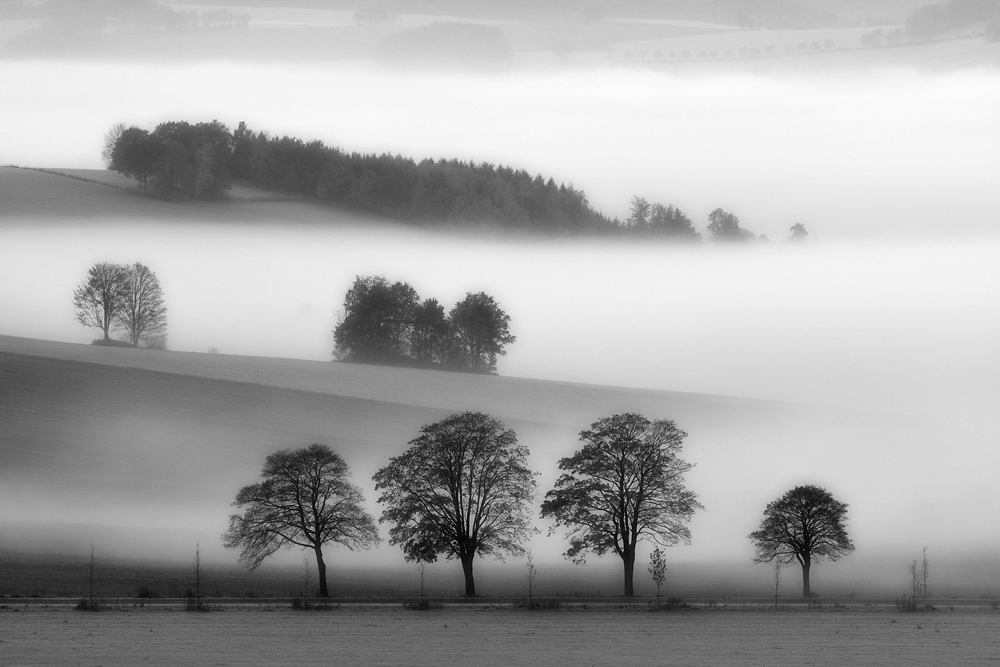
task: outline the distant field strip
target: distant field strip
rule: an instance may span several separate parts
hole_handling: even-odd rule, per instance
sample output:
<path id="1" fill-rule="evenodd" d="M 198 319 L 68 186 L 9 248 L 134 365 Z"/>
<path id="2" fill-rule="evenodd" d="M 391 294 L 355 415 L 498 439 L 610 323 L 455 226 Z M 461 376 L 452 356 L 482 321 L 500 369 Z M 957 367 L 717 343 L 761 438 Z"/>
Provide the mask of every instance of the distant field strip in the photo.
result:
<path id="1" fill-rule="evenodd" d="M 257 610 L 198 613 L 146 609 L 87 613 L 66 610 L 0 611 L 5 666 L 63 665 L 176 665 L 180 664 L 239 665 L 502 665 L 519 664 L 556 665 L 658 664 L 707 666 L 780 665 L 982 665 L 997 662 L 996 637 L 1000 627 L 1000 614 L 993 612 L 943 612 L 916 614 L 881 611 L 730 612 L 716 611 L 654 613 L 637 610 L 532 612 L 506 609 L 449 609 L 426 612 L 348 608 L 324 612 L 299 612 L 262 608 Z"/>

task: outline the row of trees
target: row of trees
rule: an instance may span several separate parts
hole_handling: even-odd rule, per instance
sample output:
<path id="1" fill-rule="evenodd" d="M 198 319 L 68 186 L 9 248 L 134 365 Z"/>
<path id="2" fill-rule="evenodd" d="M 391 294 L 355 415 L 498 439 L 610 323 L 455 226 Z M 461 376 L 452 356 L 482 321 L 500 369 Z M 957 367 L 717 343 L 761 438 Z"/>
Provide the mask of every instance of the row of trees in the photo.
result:
<path id="1" fill-rule="evenodd" d="M 907 39 L 917 41 L 930 39 L 957 29 L 961 29 L 976 23 L 987 22 L 987 37 L 992 40 L 997 39 L 1000 25 L 1000 2 L 996 0 L 949 0 L 941 3 L 922 5 L 916 8 L 906 21 L 905 34 Z"/>
<path id="2" fill-rule="evenodd" d="M 531 526 L 530 506 L 535 494 L 537 474 L 527 467 L 528 451 L 500 421 L 480 412 L 465 412 L 423 427 L 404 453 L 392 459 L 373 476 L 383 510 L 378 523 L 390 523 L 389 543 L 401 547 L 406 560 L 429 564 L 440 556 L 461 561 L 467 596 L 476 594 L 473 565 L 476 555 L 525 556 L 524 542 L 537 530 Z M 540 517 L 554 521 L 550 533 L 564 527 L 569 544 L 564 556 L 579 564 L 589 555 L 617 554 L 624 564 L 624 595 L 634 596 L 633 574 L 638 542 L 647 539 L 660 547 L 690 542 L 689 520 L 701 506 L 695 493 L 685 487 L 684 476 L 693 466 L 679 457 L 686 433 L 669 420 L 650 420 L 638 414 L 621 414 L 600 419 L 579 434 L 582 445 L 572 456 L 559 460 L 561 474 L 542 502 Z M 241 488 L 233 504 L 242 510 L 230 516 L 224 546 L 240 550 L 240 561 L 253 569 L 282 547 L 298 546 L 314 551 L 321 596 L 329 596 L 322 545 L 332 542 L 352 549 L 373 547 L 381 541 L 373 517 L 364 511 L 362 490 L 348 482 L 348 465 L 326 445 L 314 444 L 304 449 L 279 451 L 267 457 L 262 473 L 264 481 Z M 847 506 L 816 486 L 797 487 L 768 506 L 760 529 L 751 534 L 759 562 L 798 560 L 803 565 L 804 595 L 809 596 L 809 564 L 820 557 L 837 558 L 854 550 L 844 528 Z M 653 567 L 662 584 L 663 562 Z"/>
<path id="3" fill-rule="evenodd" d="M 645 198 L 635 196 L 632 200 L 631 212 L 624 224 L 626 229 L 635 233 L 667 237 L 675 240 L 695 242 L 701 240 L 701 234 L 696 230 L 687 216 L 674 206 L 648 202 Z M 740 226 L 739 217 L 718 207 L 709 214 L 707 228 L 709 239 L 714 242 L 739 243 L 753 241 L 769 242 L 767 235 L 758 235 Z M 790 229 L 789 241 L 806 241 L 809 235 L 803 224 L 796 223 Z"/>
<path id="4" fill-rule="evenodd" d="M 414 160 L 397 155 L 348 153 L 317 141 L 306 142 L 289 136 L 273 137 L 263 132 L 255 133 L 242 121 L 234 132 L 218 121 L 193 125 L 181 120 L 159 124 L 152 132 L 118 123 L 106 135 L 103 156 L 108 168 L 138 180 L 146 193 L 166 199 L 205 199 L 215 197 L 229 189 L 232 178 L 250 181 L 270 188 L 306 195 L 403 221 L 483 226 L 565 233 L 617 233 L 659 236 L 682 241 L 695 241 L 701 238 L 689 219 L 678 209 L 633 196 L 631 215 L 623 222 L 608 218 L 591 208 L 584 192 L 510 167 L 454 160 Z M 709 236 L 714 240 L 758 238 L 744 231 L 734 235 L 714 232 L 712 216 L 726 213 L 718 208 L 710 217 Z"/>
<path id="5" fill-rule="evenodd" d="M 112 330 L 121 334 L 122 340 L 133 347 L 143 346 L 163 349 L 166 345 L 166 309 L 161 288 L 154 272 L 142 263 L 126 265 L 105 262 L 95 264 L 90 268 L 86 277 L 73 292 L 73 303 L 77 321 L 84 326 L 100 328 L 103 333 L 102 343 L 110 344 Z"/>
<path id="6" fill-rule="evenodd" d="M 494 374 L 498 356 L 506 355 L 506 346 L 517 341 L 509 330 L 510 318 L 489 294 L 469 293 L 445 315 L 444 306 L 434 298 L 421 300 L 415 289 L 407 283 L 398 281 L 390 284 L 383 276 L 358 276 L 346 294 L 341 319 L 334 331 L 334 357 L 344 361 L 447 368 Z"/>

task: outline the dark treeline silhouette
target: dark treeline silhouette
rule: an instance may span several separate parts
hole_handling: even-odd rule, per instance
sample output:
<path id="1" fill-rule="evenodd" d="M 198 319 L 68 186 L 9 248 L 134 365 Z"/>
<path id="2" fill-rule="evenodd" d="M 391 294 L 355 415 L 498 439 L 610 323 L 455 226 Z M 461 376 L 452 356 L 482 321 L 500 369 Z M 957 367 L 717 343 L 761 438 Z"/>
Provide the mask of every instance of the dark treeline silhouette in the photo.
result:
<path id="1" fill-rule="evenodd" d="M 194 124 L 179 120 L 161 123 L 152 131 L 117 123 L 106 133 L 103 155 L 108 168 L 137 179 L 147 194 L 167 199 L 212 199 L 228 190 L 232 179 L 246 180 L 268 188 L 304 195 L 391 219 L 418 224 L 438 224 L 559 234 L 590 234 L 656 237 L 673 241 L 694 242 L 702 239 L 689 218 L 678 208 L 633 196 L 630 216 L 623 222 L 605 216 L 591 207 L 583 191 L 512 167 L 447 159 L 417 161 L 399 155 L 350 153 L 315 140 L 308 142 L 289 136 L 273 137 L 264 132 L 255 133 L 242 121 L 234 132 L 215 120 Z M 739 218 L 718 208 L 707 217 L 710 241 L 764 241 L 769 240 L 739 227 Z"/>
<path id="2" fill-rule="evenodd" d="M 495 373 L 497 358 L 506 354 L 505 346 L 517 340 L 509 331 L 509 318 L 492 297 L 484 293 L 469 293 L 445 315 L 444 307 L 434 297 L 421 301 L 415 289 L 407 283 L 398 281 L 391 284 L 382 276 L 358 276 L 345 296 L 343 317 L 334 331 L 335 357 L 342 361 L 437 368 L 483 373 Z"/>
<path id="3" fill-rule="evenodd" d="M 416 161 L 398 155 L 350 153 L 317 141 L 306 142 L 289 136 L 273 137 L 264 132 L 254 133 L 243 122 L 233 134 L 231 170 L 234 176 L 265 186 L 307 195 L 402 220 L 432 222 L 445 221 L 514 228 L 556 231 L 591 231 L 614 228 L 615 224 L 593 209 L 582 191 L 524 171 L 505 166 L 445 159 Z"/>

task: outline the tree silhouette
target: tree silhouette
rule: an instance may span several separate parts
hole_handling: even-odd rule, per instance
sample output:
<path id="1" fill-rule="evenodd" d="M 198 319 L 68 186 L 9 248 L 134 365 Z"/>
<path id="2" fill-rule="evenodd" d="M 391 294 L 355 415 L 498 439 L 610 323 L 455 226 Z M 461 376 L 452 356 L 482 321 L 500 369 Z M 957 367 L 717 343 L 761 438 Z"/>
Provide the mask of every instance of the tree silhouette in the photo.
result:
<path id="1" fill-rule="evenodd" d="M 100 328 L 103 332 L 105 341 L 110 340 L 109 332 L 122 307 L 124 282 L 126 271 L 125 267 L 117 264 L 103 262 L 94 265 L 89 269 L 86 279 L 74 290 L 73 301 L 77 321 L 84 326 Z"/>
<path id="2" fill-rule="evenodd" d="M 535 490 L 534 474 L 526 466 L 527 448 L 517 443 L 516 434 L 497 420 L 483 413 L 465 412 L 423 427 L 420 436 L 410 442 L 407 450 L 375 474 L 376 490 L 382 493 L 378 500 L 385 508 L 379 521 L 392 523 L 389 544 L 400 545 L 408 561 L 434 562 L 439 554 L 462 561 L 467 597 L 476 595 L 473 565 L 476 554 L 523 556 L 525 551 L 522 544 L 531 532 L 529 506 Z"/>
<path id="3" fill-rule="evenodd" d="M 806 485 L 793 488 L 778 499 L 768 504 L 764 512 L 765 517 L 758 529 L 749 535 L 756 549 L 755 562 L 764 563 L 779 559 L 789 563 L 793 558 L 800 563 L 803 573 L 803 597 L 811 597 L 809 575 L 812 562 L 825 557 L 835 560 L 854 551 L 854 546 L 846 532 L 845 524 L 848 505 L 834 499 L 832 495 L 821 487 Z"/>
<path id="4" fill-rule="evenodd" d="M 158 345 L 166 332 L 166 308 L 163 302 L 163 295 L 156 275 L 146 266 L 139 262 L 124 268 L 121 285 L 121 301 L 117 316 L 118 325 L 124 330 L 128 341 L 134 347 L 138 347 L 140 342 Z"/>
<path id="5" fill-rule="evenodd" d="M 622 558 L 624 569 L 624 595 L 634 596 L 633 575 L 637 542 L 642 539 L 648 539 L 659 545 L 668 546 L 681 542 L 690 543 L 690 532 L 686 525 L 696 509 L 702 508 L 693 492 L 685 488 L 683 475 L 694 466 L 679 458 L 683 440 L 688 435 L 669 420 L 651 421 L 639 414 L 620 414 L 598 420 L 579 435 L 584 446 L 573 455 L 560 461 L 559 468 L 565 472 L 558 478 L 554 489 L 547 493 L 541 508 L 541 517 L 555 519 L 554 527 L 567 526 L 570 545 L 564 556 L 580 564 L 590 551 L 599 556 L 612 551 Z"/>
<path id="6" fill-rule="evenodd" d="M 321 597 L 328 597 L 327 576 L 322 546 L 331 542 L 351 548 L 368 548 L 377 544 L 380 539 L 372 517 L 361 508 L 364 501 L 361 490 L 348 482 L 349 470 L 342 458 L 325 445 L 315 444 L 297 450 L 282 450 L 267 456 L 262 472 L 265 481 L 241 488 L 233 504 L 245 511 L 230 516 L 229 528 L 223 536 L 225 548 L 242 550 L 238 559 L 253 570 L 280 548 L 294 545 L 312 549 L 316 559 Z"/>

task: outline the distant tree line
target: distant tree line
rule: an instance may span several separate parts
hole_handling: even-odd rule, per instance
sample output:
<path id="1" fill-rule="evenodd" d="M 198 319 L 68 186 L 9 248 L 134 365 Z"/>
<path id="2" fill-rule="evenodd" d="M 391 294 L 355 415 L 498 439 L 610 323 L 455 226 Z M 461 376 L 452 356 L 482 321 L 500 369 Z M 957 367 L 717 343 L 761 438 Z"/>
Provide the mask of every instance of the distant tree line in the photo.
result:
<path id="1" fill-rule="evenodd" d="M 92 265 L 84 281 L 73 291 L 73 302 L 77 321 L 84 326 L 99 328 L 103 333 L 103 339 L 94 340 L 95 344 L 112 345 L 116 343 L 133 347 L 143 346 L 153 348 L 166 349 L 166 308 L 164 304 L 162 291 L 155 273 L 142 263 L 127 265 L 103 262 Z M 111 338 L 112 329 L 122 337 L 116 341 Z"/>
<path id="2" fill-rule="evenodd" d="M 316 141 L 307 142 L 287 136 L 273 137 L 264 132 L 254 133 L 242 121 L 234 132 L 216 120 L 194 124 L 179 120 L 161 123 L 152 131 L 117 123 L 107 132 L 102 155 L 108 168 L 138 180 L 147 194 L 166 199 L 212 199 L 226 192 L 235 177 L 270 188 L 314 197 L 351 208 L 413 223 L 438 223 L 554 233 L 597 233 L 655 237 L 677 241 L 697 241 L 702 238 L 688 217 L 678 208 L 633 197 L 631 213 L 624 222 L 604 216 L 591 207 L 583 191 L 509 167 L 455 160 L 415 160 L 397 155 L 348 153 Z M 718 208 L 708 218 L 708 232 L 710 241 L 767 240 L 739 227 L 739 218 Z"/>
<path id="3" fill-rule="evenodd" d="M 482 292 L 469 293 L 446 314 L 443 305 L 434 298 L 420 299 L 415 289 L 405 282 L 390 283 L 382 276 L 358 276 L 345 296 L 342 318 L 334 330 L 334 355 L 342 361 L 441 368 L 482 373 L 496 373 L 497 358 L 506 354 L 506 346 L 517 341 L 509 330 L 510 318 L 490 296 Z"/>

